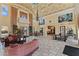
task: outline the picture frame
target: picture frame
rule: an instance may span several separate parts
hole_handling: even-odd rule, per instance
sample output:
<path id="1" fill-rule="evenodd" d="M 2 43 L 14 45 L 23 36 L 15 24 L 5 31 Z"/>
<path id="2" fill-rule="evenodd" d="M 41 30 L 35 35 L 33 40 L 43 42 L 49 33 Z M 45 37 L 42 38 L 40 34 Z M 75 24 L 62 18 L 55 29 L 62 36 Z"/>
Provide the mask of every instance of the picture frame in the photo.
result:
<path id="1" fill-rule="evenodd" d="M 27 13 L 25 13 L 21 11 L 18 13 L 20 13 L 19 20 L 20 23 L 26 23 L 27 21 L 27 17 L 28 17 Z"/>
<path id="2" fill-rule="evenodd" d="M 44 25 L 45 23 L 45 19 L 41 17 L 40 19 L 39 17 L 39 25 Z"/>
<path id="3" fill-rule="evenodd" d="M 9 10 L 8 5 L 3 5 L 2 4 L 1 9 L 2 13 L 1 11 L 2 16 L 8 16 L 9 12 Z"/>
<path id="4" fill-rule="evenodd" d="M 73 20 L 73 13 L 67 13 L 67 14 L 59 16 L 58 19 L 58 23 L 67 22 L 69 22 Z"/>

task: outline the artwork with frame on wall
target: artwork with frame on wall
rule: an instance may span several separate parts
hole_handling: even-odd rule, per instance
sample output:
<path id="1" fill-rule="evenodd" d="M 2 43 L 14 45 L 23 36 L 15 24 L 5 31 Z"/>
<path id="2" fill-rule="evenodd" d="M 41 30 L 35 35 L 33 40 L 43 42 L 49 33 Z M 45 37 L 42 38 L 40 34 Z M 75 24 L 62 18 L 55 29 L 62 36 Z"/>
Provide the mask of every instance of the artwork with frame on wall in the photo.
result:
<path id="1" fill-rule="evenodd" d="M 27 17 L 27 13 L 25 13 L 21 11 L 20 12 L 19 22 L 22 23 L 26 23 Z"/>
<path id="2" fill-rule="evenodd" d="M 8 14 L 9 10 L 7 5 L 2 5 L 1 8 L 1 12 L 2 16 L 8 16 Z"/>
<path id="3" fill-rule="evenodd" d="M 73 20 L 73 13 L 67 13 L 67 14 L 59 16 L 58 19 L 59 24 L 60 23 L 65 21 L 68 22 L 69 22 Z"/>
<path id="4" fill-rule="evenodd" d="M 39 25 L 44 25 L 45 23 L 45 19 L 41 17 L 40 19 L 39 17 Z"/>

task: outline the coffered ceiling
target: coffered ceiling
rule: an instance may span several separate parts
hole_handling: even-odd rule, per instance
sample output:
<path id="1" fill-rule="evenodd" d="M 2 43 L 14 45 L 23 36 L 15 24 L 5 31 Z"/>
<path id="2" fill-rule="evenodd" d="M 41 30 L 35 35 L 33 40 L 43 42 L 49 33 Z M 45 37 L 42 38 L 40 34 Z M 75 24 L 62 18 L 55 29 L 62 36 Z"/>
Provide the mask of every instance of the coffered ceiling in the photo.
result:
<path id="1" fill-rule="evenodd" d="M 73 4 L 69 3 L 36 3 L 38 4 L 34 3 L 20 3 L 19 5 L 23 6 L 23 7 L 27 8 L 35 14 L 36 14 L 38 8 L 38 12 L 39 16 L 44 16 L 58 12 L 62 10 L 63 10 L 74 7 L 76 5 L 72 3 Z"/>

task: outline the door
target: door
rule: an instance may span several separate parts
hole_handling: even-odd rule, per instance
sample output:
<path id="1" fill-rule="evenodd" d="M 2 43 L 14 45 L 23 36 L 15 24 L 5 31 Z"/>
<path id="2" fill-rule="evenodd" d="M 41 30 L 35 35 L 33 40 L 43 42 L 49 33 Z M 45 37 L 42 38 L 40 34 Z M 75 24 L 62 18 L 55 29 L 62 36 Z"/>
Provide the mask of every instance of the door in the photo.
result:
<path id="1" fill-rule="evenodd" d="M 64 41 L 66 40 L 65 33 L 66 33 L 65 30 L 65 26 L 60 26 L 60 34 L 61 40 L 65 40 Z"/>

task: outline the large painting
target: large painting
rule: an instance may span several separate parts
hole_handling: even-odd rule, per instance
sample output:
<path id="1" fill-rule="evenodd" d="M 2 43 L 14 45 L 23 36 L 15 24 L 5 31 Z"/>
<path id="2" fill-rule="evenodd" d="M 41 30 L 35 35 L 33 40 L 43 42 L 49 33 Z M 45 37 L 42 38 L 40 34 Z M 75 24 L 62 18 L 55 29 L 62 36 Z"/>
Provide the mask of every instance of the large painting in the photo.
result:
<path id="1" fill-rule="evenodd" d="M 26 23 L 27 17 L 27 13 L 25 13 L 21 11 L 20 13 L 19 22 L 24 23 Z"/>
<path id="2" fill-rule="evenodd" d="M 69 22 L 73 20 L 73 14 L 71 13 L 67 13 L 67 14 L 59 16 L 58 19 L 59 24 L 60 23 L 65 21 Z"/>
<path id="3" fill-rule="evenodd" d="M 2 5 L 2 16 L 8 16 L 8 6 L 6 5 Z"/>

